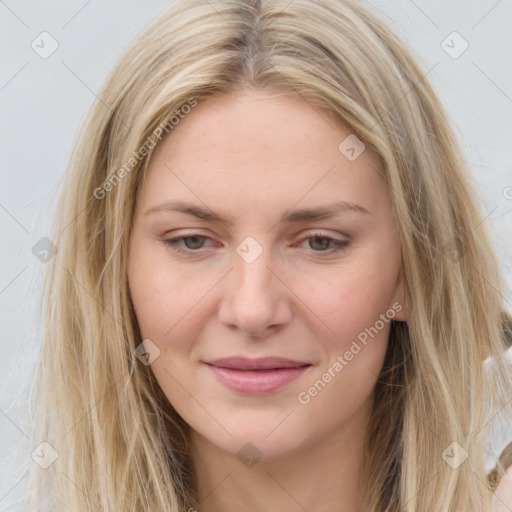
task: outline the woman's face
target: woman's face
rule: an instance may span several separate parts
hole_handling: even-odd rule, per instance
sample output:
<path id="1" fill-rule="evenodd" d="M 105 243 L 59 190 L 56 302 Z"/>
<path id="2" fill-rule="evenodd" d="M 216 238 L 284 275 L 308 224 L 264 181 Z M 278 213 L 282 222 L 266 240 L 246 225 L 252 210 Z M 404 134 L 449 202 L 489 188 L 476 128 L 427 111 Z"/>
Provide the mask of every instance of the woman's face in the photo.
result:
<path id="1" fill-rule="evenodd" d="M 392 319 L 406 320 L 401 280 L 399 243 L 389 199 L 376 159 L 340 122 L 296 96 L 273 96 L 268 93 L 244 91 L 224 98 L 211 98 L 195 107 L 159 144 L 149 164 L 147 179 L 137 198 L 137 208 L 130 240 L 128 274 L 130 292 L 152 370 L 167 399 L 201 439 L 233 454 L 249 450 L 269 459 L 312 445 L 370 413 L 374 386 L 383 363 Z M 226 358 L 246 358 L 244 367 L 239 360 L 212 362 Z M 263 358 L 282 358 L 288 361 L 258 361 Z"/>

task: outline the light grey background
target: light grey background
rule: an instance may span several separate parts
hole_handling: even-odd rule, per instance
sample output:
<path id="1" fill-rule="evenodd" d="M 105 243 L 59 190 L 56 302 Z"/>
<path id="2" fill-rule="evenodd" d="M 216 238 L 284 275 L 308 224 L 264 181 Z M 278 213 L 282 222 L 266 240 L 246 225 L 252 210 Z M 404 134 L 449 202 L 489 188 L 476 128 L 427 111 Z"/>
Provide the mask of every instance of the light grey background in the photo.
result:
<path id="1" fill-rule="evenodd" d="M 33 245 L 48 233 L 57 194 L 77 132 L 105 78 L 130 40 L 169 2 L 162 0 L 54 0 L 48 1 L 0 0 L 0 102 L 1 110 L 0 137 L 1 159 L 0 206 L 1 245 L 0 264 L 1 351 L 0 366 L 0 511 L 15 510 L 14 501 L 22 495 L 31 461 L 25 433 L 27 428 L 27 391 L 40 343 L 39 293 L 43 264 L 32 252 Z M 389 16 L 388 22 L 409 44 L 448 110 L 479 190 L 486 221 L 491 224 L 496 248 L 509 288 L 505 306 L 512 312 L 512 80 L 512 0 L 399 0 L 372 2 Z M 32 41 L 43 51 L 40 33 L 47 31 L 58 44 L 56 51 L 45 60 L 31 47 Z M 508 422 L 497 416 L 496 450 L 512 437 L 512 428 Z M 453 59 L 464 48 L 465 40 L 469 46 L 465 52 Z M 44 49 L 49 49 L 50 39 L 44 39 Z"/>

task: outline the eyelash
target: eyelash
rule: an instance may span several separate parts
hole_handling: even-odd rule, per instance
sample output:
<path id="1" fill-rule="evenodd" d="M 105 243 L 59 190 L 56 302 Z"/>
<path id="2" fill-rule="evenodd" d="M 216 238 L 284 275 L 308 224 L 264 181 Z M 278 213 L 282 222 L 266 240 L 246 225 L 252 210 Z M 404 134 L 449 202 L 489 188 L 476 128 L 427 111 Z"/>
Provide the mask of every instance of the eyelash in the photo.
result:
<path id="1" fill-rule="evenodd" d="M 349 242 L 333 238 L 320 233 L 313 233 L 299 241 L 302 242 L 314 238 L 326 239 L 335 245 L 331 249 L 318 251 L 312 250 L 314 252 L 320 254 L 331 254 L 343 251 Z M 183 240 L 196 237 L 204 238 L 208 238 L 207 236 L 196 233 L 190 235 L 164 240 L 164 244 L 172 250 L 178 253 L 187 254 L 200 253 L 201 249 L 194 250 L 192 249 L 184 249 L 178 246 L 178 243 Z"/>

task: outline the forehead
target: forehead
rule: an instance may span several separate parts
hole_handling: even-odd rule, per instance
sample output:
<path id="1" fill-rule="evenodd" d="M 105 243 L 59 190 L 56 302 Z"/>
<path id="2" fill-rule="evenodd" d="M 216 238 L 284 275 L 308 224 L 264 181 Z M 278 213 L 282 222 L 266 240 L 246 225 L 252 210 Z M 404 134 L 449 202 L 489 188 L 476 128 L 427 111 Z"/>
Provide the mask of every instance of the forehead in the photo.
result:
<path id="1" fill-rule="evenodd" d="M 281 159 L 285 161 L 321 156 L 337 158 L 339 154 L 338 146 L 340 137 L 344 138 L 351 133 L 351 129 L 331 112 L 310 103 L 297 94 L 289 92 L 275 92 L 256 90 L 243 90 L 226 95 L 212 97 L 202 101 L 187 114 L 180 121 L 162 142 L 157 152 L 172 151 L 177 157 L 193 148 L 196 154 L 196 158 L 203 159 L 207 157 L 237 158 L 247 165 L 253 157 L 257 157 L 259 161 Z"/>
<path id="2" fill-rule="evenodd" d="M 350 128 L 332 113 L 313 105 L 297 94 L 247 90 L 226 96 L 211 97 L 199 103 L 160 142 L 149 163 L 143 196 L 152 203 L 176 197 L 207 201 L 236 203 L 235 196 L 239 199 L 238 206 L 247 210 L 249 204 L 255 202 L 270 208 L 280 204 L 283 210 L 299 201 L 320 202 L 330 199 L 337 201 L 342 199 L 369 204 L 374 204 L 385 190 L 377 157 L 367 148 L 354 160 L 349 160 L 342 150 L 347 137 L 355 137 Z"/>

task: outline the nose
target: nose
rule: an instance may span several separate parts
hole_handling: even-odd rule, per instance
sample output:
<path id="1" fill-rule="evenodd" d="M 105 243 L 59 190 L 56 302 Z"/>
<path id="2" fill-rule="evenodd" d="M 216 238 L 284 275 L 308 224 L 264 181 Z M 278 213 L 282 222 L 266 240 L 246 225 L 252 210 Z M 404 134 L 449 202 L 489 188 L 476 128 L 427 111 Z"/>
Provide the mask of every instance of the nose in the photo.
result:
<path id="1" fill-rule="evenodd" d="M 259 338 L 265 337 L 289 323 L 293 315 L 290 297 L 291 291 L 287 285 L 285 276 L 280 276 L 273 267 L 271 250 L 265 250 L 253 261 L 247 261 L 237 253 L 233 253 L 233 268 L 225 278 L 225 286 L 218 314 L 219 322 L 231 329 L 238 330 L 252 337 Z"/>

